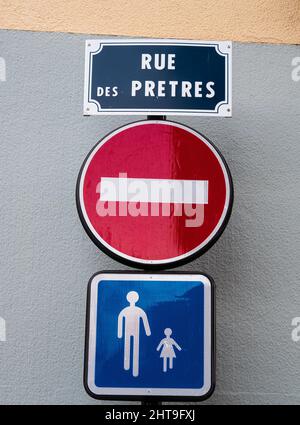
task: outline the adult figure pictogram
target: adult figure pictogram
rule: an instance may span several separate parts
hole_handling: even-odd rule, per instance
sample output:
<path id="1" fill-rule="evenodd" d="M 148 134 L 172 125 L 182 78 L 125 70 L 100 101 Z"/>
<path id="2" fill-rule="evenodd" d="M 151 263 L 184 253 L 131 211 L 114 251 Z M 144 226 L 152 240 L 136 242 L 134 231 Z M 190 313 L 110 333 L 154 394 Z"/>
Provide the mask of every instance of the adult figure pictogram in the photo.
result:
<path id="1" fill-rule="evenodd" d="M 143 325 L 146 335 L 150 337 L 151 332 L 147 316 L 143 309 L 135 305 L 139 299 L 139 295 L 136 291 L 131 291 L 127 294 L 126 298 L 130 305 L 121 311 L 118 317 L 118 338 L 123 338 L 123 322 L 124 324 L 124 370 L 129 370 L 130 366 L 131 350 L 133 350 L 132 363 L 133 361 L 132 370 L 132 375 L 136 378 L 139 374 L 139 347 L 140 325 L 140 320 L 142 320 Z"/>

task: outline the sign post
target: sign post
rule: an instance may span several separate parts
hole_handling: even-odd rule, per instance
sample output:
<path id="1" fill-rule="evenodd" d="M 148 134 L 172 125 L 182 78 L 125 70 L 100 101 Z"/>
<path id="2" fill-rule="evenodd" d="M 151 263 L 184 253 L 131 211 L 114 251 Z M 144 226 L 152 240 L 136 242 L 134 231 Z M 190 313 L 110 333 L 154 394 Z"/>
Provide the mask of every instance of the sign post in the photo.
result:
<path id="1" fill-rule="evenodd" d="M 88 395 L 98 399 L 142 400 L 142 404 L 152 404 L 170 400 L 204 400 L 213 393 L 215 382 L 215 300 L 213 280 L 206 274 L 178 272 L 170 273 L 157 271 L 186 264 L 206 252 L 220 237 L 230 218 L 233 201 L 233 186 L 230 171 L 221 153 L 204 135 L 186 126 L 166 119 L 166 115 L 232 117 L 232 42 L 215 42 L 137 39 L 99 39 L 86 41 L 84 101 L 83 115 L 146 115 L 147 119 L 128 124 L 113 131 L 97 142 L 85 159 L 78 176 L 76 190 L 76 204 L 80 219 L 89 237 L 104 252 L 119 262 L 144 270 L 139 272 L 99 272 L 91 278 L 88 289 L 84 383 Z"/>
<path id="2" fill-rule="evenodd" d="M 174 273 L 170 274 L 164 273 L 156 274 L 139 272 L 100 272 L 92 277 L 89 284 L 86 336 L 85 377 L 85 388 L 92 397 L 102 399 L 110 398 L 128 400 L 203 400 L 213 392 L 215 368 L 214 355 L 214 285 L 211 278 L 203 274 Z"/>

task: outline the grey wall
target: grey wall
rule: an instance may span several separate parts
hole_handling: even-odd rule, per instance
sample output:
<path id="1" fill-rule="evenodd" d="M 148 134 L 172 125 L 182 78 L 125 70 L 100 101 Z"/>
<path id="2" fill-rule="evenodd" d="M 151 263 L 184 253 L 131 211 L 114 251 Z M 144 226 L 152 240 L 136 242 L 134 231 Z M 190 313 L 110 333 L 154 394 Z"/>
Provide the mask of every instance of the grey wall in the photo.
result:
<path id="1" fill-rule="evenodd" d="M 6 319 L 7 331 L 6 342 L 0 342 L 0 403 L 98 403 L 85 393 L 82 382 L 86 287 L 91 274 L 102 269 L 126 269 L 98 250 L 86 235 L 78 219 L 74 198 L 76 177 L 84 157 L 97 140 L 120 125 L 139 119 L 131 116 L 117 117 L 82 117 L 84 53 L 85 36 L 7 31 L 0 31 L 0 56 L 6 60 L 6 82 L 0 80 L 0 183 L 1 191 L 0 214 L 1 219 L 0 270 L 0 316 Z M 300 84 L 291 79 L 291 60 L 300 54 L 300 46 L 234 44 L 233 83 L 233 118 L 177 118 L 182 122 L 204 133 L 221 149 L 231 169 L 235 185 L 235 201 L 232 218 L 224 234 L 214 247 L 202 257 L 181 269 L 207 272 L 214 277 L 217 287 L 217 384 L 215 394 L 207 403 L 300 403 L 300 343 L 293 342 L 291 336 L 291 319 L 300 315 L 299 251 L 300 247 L 299 221 L 300 217 Z"/>

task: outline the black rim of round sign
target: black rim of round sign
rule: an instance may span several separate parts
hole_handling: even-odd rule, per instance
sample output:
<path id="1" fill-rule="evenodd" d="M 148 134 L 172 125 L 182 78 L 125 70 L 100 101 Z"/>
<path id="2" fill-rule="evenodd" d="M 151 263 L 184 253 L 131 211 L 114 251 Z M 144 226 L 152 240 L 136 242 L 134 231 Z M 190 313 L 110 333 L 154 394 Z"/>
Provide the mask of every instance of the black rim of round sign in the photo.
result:
<path id="1" fill-rule="evenodd" d="M 137 125 L 147 123 L 149 124 L 149 120 L 139 120 L 122 126 L 115 129 L 107 134 L 94 145 L 87 155 L 80 169 L 77 180 L 76 187 L 76 205 L 80 220 L 87 234 L 97 247 L 106 254 L 115 260 L 125 265 L 146 270 L 162 270 L 168 268 L 174 268 L 188 263 L 202 255 L 211 248 L 220 237 L 224 231 L 230 218 L 232 210 L 234 195 L 234 191 L 232 178 L 230 170 L 223 156 L 217 147 L 205 136 L 201 133 L 184 124 L 178 123 L 174 121 L 166 120 L 150 120 L 151 124 L 160 124 L 162 123 L 174 125 L 174 124 L 186 129 L 187 131 L 195 133 L 204 139 L 217 153 L 225 168 L 228 180 L 229 190 L 229 194 L 228 207 L 224 218 L 219 228 L 213 237 L 203 246 L 191 254 L 188 254 L 183 258 L 176 260 L 172 260 L 161 263 L 137 261 L 129 259 L 117 254 L 108 248 L 97 239 L 86 222 L 82 209 L 80 198 L 80 185 L 83 171 L 87 162 L 97 146 L 114 133 L 133 125 Z"/>

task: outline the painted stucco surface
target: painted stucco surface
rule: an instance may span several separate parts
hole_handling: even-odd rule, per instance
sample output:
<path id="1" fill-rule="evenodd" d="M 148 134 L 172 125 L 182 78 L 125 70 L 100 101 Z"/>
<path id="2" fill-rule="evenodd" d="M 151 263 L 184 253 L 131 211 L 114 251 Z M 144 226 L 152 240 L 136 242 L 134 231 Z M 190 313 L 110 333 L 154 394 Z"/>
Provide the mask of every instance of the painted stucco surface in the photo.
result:
<path id="1" fill-rule="evenodd" d="M 6 320 L 6 342 L 0 342 L 0 403 L 60 403 L 98 403 L 85 393 L 82 382 L 86 288 L 90 276 L 100 270 L 123 270 L 127 269 L 99 251 L 87 237 L 78 218 L 75 203 L 75 182 L 83 159 L 97 140 L 123 124 L 140 119 L 132 116 L 114 117 L 82 117 L 84 54 L 85 36 L 7 31 L 0 31 L 0 55 L 6 62 L 6 81 L 0 81 L 0 189 L 1 193 L 0 214 L 0 316 Z M 300 240 L 299 232 L 300 188 L 300 83 L 291 79 L 291 60 L 300 55 L 299 47 L 233 43 L 233 118 L 181 118 L 177 120 L 202 132 L 220 148 L 231 169 L 235 186 L 235 201 L 231 221 L 219 241 L 202 257 L 180 270 L 206 272 L 214 277 L 217 288 L 217 384 L 215 394 L 207 403 L 285 403 L 300 404 L 300 342 L 296 343 L 291 340 L 291 319 L 300 315 L 300 269 L 299 262 Z"/>
<path id="2" fill-rule="evenodd" d="M 124 35 L 132 36 L 172 38 L 231 40 L 237 41 L 300 44 L 300 0 L 215 0 L 185 0 L 92 0 L 88 1 L 80 0 L 63 1 L 59 0 L 29 0 L 25 2 L 21 0 L 0 0 L 0 28 L 7 29 L 20 29 L 38 31 L 56 31 L 91 34 Z"/>

